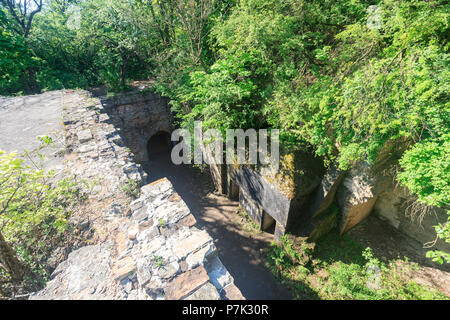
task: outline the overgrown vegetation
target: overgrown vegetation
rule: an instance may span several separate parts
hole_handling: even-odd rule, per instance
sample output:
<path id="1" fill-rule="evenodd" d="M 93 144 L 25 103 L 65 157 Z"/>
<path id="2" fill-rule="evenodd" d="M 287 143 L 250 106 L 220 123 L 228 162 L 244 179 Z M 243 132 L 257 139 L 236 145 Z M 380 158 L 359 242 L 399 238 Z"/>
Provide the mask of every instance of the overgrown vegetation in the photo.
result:
<path id="1" fill-rule="evenodd" d="M 68 229 L 68 216 L 70 207 L 79 200 L 79 187 L 73 179 L 56 180 L 53 172 L 31 167 L 25 164 L 23 159 L 14 154 L 0 150 L 0 296 L 7 297 L 15 296 L 35 290 L 44 284 L 50 274 L 47 262 L 52 253 L 49 249 L 58 244 L 62 239 L 64 234 Z"/>
<path id="2" fill-rule="evenodd" d="M 340 237 L 335 230 L 315 244 L 287 235 L 283 236 L 279 244 L 273 243 L 267 254 L 267 265 L 283 284 L 290 288 L 296 299 L 339 299 L 376 300 L 380 299 L 411 300 L 450 299 L 439 292 L 424 285 L 420 285 L 408 279 L 408 271 L 417 267 L 413 264 L 400 260 L 383 261 L 375 257 L 370 247 L 363 249 L 361 245 L 346 235 Z"/>

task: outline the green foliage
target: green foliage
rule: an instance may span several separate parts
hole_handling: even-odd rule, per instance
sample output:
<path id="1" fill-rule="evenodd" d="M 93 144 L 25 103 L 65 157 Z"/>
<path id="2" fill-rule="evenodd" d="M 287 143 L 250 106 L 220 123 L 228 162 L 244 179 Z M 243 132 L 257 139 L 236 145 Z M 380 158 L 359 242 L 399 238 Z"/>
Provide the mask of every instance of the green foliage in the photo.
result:
<path id="1" fill-rule="evenodd" d="M 253 72 L 249 69 L 258 64 L 254 57 L 244 54 L 243 55 L 217 61 L 211 68 L 211 73 L 207 73 L 200 71 L 191 74 L 191 80 L 192 90 L 189 94 L 180 96 L 182 101 L 196 104 L 191 112 L 184 117 L 185 126 L 189 127 L 193 127 L 193 120 L 204 120 L 203 126 L 206 128 L 216 128 L 224 132 L 229 128 L 253 128 L 261 126 L 258 118 L 262 112 L 254 108 L 254 102 L 261 99 Z"/>
<path id="2" fill-rule="evenodd" d="M 439 207 L 443 207 L 450 204 L 450 160 L 449 156 L 450 146 L 450 133 L 444 136 L 440 139 L 428 139 L 415 144 L 413 147 L 406 151 L 400 161 L 403 171 L 399 173 L 398 180 L 408 187 L 414 193 L 418 195 L 418 201 L 428 205 L 433 205 Z"/>
<path id="3" fill-rule="evenodd" d="M 63 2 L 52 0 L 47 2 L 41 11 L 34 17 L 29 37 L 26 42 L 23 36 L 12 31 L 13 19 L 4 13 L 4 8 L 0 7 L 0 50 L 1 54 L 0 63 L 0 94 L 10 94 L 26 90 L 26 84 L 23 79 L 25 71 L 30 72 L 30 66 L 35 74 L 35 84 L 41 90 L 54 90 L 68 88 L 82 88 L 106 83 L 111 91 L 121 91 L 126 89 L 126 80 L 130 77 L 142 77 L 147 68 L 142 66 L 142 62 L 147 58 L 143 48 L 147 45 L 133 14 L 136 3 L 122 2 L 106 0 L 68 1 Z"/>
<path id="4" fill-rule="evenodd" d="M 403 169 L 398 176 L 399 181 L 409 188 L 418 197 L 418 201 L 426 205 L 432 205 L 447 208 L 450 202 L 450 159 L 449 155 L 450 147 L 450 134 L 447 133 L 439 138 L 431 138 L 421 141 L 405 152 L 400 162 Z M 447 222 L 435 226 L 436 232 L 438 237 L 448 243 L 450 243 L 450 211 L 446 210 L 449 216 Z M 427 253 L 427 257 L 432 258 L 432 260 L 441 264 L 446 263 L 450 263 L 450 253 L 439 250 L 434 250 Z"/>
<path id="5" fill-rule="evenodd" d="M 153 267 L 157 269 L 163 268 L 164 267 L 166 263 L 163 257 L 159 256 L 153 256 L 151 260 L 152 264 Z"/>

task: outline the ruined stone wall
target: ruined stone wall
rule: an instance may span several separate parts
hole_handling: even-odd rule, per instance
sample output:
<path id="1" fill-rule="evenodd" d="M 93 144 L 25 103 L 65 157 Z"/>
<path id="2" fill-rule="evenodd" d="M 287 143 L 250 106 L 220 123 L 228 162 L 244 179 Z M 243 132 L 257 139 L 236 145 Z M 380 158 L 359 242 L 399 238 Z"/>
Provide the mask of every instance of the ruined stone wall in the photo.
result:
<path id="1" fill-rule="evenodd" d="M 84 247 L 71 253 L 66 261 L 60 264 L 52 274 L 52 279 L 43 290 L 33 295 L 30 299 L 114 299 L 143 300 L 166 299 L 170 300 L 187 299 L 242 299 L 239 289 L 233 284 L 233 279 L 220 260 L 213 240 L 208 233 L 195 227 L 196 220 L 180 197 L 166 178 L 141 188 L 141 196 L 130 204 L 130 210 L 115 210 L 113 214 L 108 216 L 109 223 L 117 225 L 107 242 Z"/>
<path id="2" fill-rule="evenodd" d="M 446 210 L 421 206 L 415 202 L 415 198 L 406 188 L 399 186 L 395 179 L 395 166 L 404 148 L 398 148 L 397 144 L 402 142 L 392 142 L 384 147 L 374 165 L 364 161 L 358 161 L 347 171 L 338 170 L 334 165 L 326 171 L 320 170 L 320 160 L 303 153 L 292 157 L 291 164 L 282 163 L 291 156 L 289 154 L 281 157 L 280 173 L 275 173 L 263 167 L 256 171 L 249 166 L 228 166 L 228 178 L 227 191 L 230 198 L 236 198 L 236 188 L 239 189 L 238 197 L 240 204 L 257 224 L 261 226 L 264 214 L 267 213 L 277 221 L 276 238 L 287 231 L 316 240 L 336 226 L 342 235 L 363 221 L 373 213 L 406 235 L 422 244 L 434 244 L 434 248 L 450 251 L 450 246 L 442 240 L 436 238 L 435 226 L 446 221 L 447 217 Z M 328 210 L 334 202 L 339 210 Z"/>
<path id="3" fill-rule="evenodd" d="M 198 228 L 194 216 L 168 180 L 164 178 L 151 184 L 146 184 L 146 174 L 135 160 L 135 156 L 130 149 L 146 146 L 146 141 L 152 133 L 165 129 L 170 121 L 162 116 L 166 111 L 156 111 L 158 104 L 152 105 L 153 97 L 142 102 L 141 98 L 127 97 L 127 103 L 124 107 L 117 101 L 111 104 L 89 96 L 87 92 L 76 92 L 77 99 L 65 106 L 64 122 L 66 133 L 66 163 L 67 173 L 87 182 L 89 199 L 79 210 L 85 212 L 73 222 L 82 229 L 91 229 L 96 233 L 95 244 L 83 247 L 70 253 L 67 259 L 57 266 L 45 288 L 32 295 L 29 299 L 244 299 L 239 289 L 234 285 L 234 280 L 220 260 L 213 240 L 207 232 Z M 133 180 L 138 187 L 136 200 L 124 188 Z M 140 128 L 146 136 L 132 147 L 128 147 Z M 156 119 L 156 113 L 161 115 L 154 129 L 148 121 Z M 139 101 L 134 109 L 131 101 Z M 127 120 L 131 127 L 126 128 Z"/>

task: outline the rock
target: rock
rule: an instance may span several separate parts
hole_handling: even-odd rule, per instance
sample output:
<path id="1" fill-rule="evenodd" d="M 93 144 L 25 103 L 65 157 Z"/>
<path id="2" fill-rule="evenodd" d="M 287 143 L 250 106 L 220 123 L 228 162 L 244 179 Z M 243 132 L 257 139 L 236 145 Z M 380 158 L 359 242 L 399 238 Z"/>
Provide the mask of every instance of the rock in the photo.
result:
<path id="1" fill-rule="evenodd" d="M 139 170 L 136 164 L 132 163 L 130 163 L 126 164 L 126 165 L 122 167 L 123 172 L 128 174 L 129 173 L 134 173 L 139 172 Z"/>
<path id="2" fill-rule="evenodd" d="M 184 217 L 178 221 L 178 224 L 182 226 L 190 227 L 194 226 L 197 222 L 195 218 L 192 214 L 188 214 L 188 215 Z"/>
<path id="3" fill-rule="evenodd" d="M 144 220 L 139 223 L 139 231 L 142 231 L 147 229 L 153 226 L 153 220 Z"/>
<path id="4" fill-rule="evenodd" d="M 169 238 L 173 236 L 173 235 L 177 233 L 178 227 L 177 225 L 173 224 L 168 224 L 161 227 L 159 227 L 160 232 L 165 238 Z"/>
<path id="5" fill-rule="evenodd" d="M 123 146 L 123 141 L 119 134 L 115 134 L 108 138 L 108 140 L 112 143 L 113 143 L 118 146 Z"/>
<path id="6" fill-rule="evenodd" d="M 126 278 L 120 282 L 121 289 L 128 295 L 133 289 L 133 284 L 131 280 L 127 278 Z"/>
<path id="7" fill-rule="evenodd" d="M 321 213 L 328 209 L 331 204 L 334 200 L 336 192 L 342 181 L 346 172 L 339 170 L 334 166 L 328 169 L 323 178 L 318 189 L 314 194 L 313 209 L 313 217 L 317 216 Z"/>
<path id="8" fill-rule="evenodd" d="M 165 264 L 161 267 L 157 269 L 158 276 L 159 276 L 163 279 L 169 279 L 176 275 L 180 269 L 179 264 L 176 262 L 173 262 Z"/>
<path id="9" fill-rule="evenodd" d="M 44 289 L 32 295 L 30 299 L 34 300 L 39 299 L 100 299 L 102 298 L 107 299 L 109 295 L 109 290 L 105 289 L 101 295 L 96 294 L 98 287 L 108 285 L 109 281 L 110 263 L 110 250 L 111 244 L 107 242 L 100 245 L 88 246 L 79 249 L 70 253 L 68 259 L 59 265 L 52 274 L 52 280 L 47 283 Z"/>
<path id="10" fill-rule="evenodd" d="M 208 282 L 200 288 L 183 300 L 219 300 L 220 296 L 216 289 L 212 284 Z"/>
<path id="11" fill-rule="evenodd" d="M 127 250 L 127 240 L 124 232 L 123 231 L 119 231 L 115 239 L 116 246 L 119 256 Z"/>
<path id="12" fill-rule="evenodd" d="M 204 247 L 195 252 L 188 255 L 186 259 L 187 269 L 192 269 L 200 265 L 204 265 L 208 260 L 217 255 L 217 251 L 215 246 L 213 242 L 209 243 Z"/>
<path id="13" fill-rule="evenodd" d="M 242 294 L 240 290 L 238 288 L 234 283 L 232 283 L 223 288 L 222 293 L 222 294 L 226 300 L 245 300 L 245 298 Z"/>
<path id="14" fill-rule="evenodd" d="M 209 261 L 205 266 L 211 282 L 219 291 L 233 282 L 233 278 L 217 256 Z"/>
<path id="15" fill-rule="evenodd" d="M 115 218 L 123 216 L 124 210 L 123 206 L 119 204 L 114 203 L 112 204 L 111 204 L 109 208 L 105 209 L 102 213 L 105 220 L 111 220 Z"/>
<path id="16" fill-rule="evenodd" d="M 308 239 L 314 242 L 318 240 L 323 236 L 331 231 L 336 225 L 338 219 L 338 215 L 337 211 L 332 211 L 327 214 L 323 213 L 318 216 L 314 217 L 311 221 L 312 229 L 308 235 Z"/>
<path id="17" fill-rule="evenodd" d="M 149 216 L 148 211 L 148 207 L 145 205 L 144 205 L 132 213 L 132 219 L 139 223 L 140 222 L 146 219 L 148 219 Z"/>
<path id="18" fill-rule="evenodd" d="M 377 216 L 386 221 L 395 228 L 399 230 L 411 238 L 416 240 L 422 244 L 437 240 L 433 248 L 445 251 L 450 253 L 450 245 L 441 239 L 436 239 L 436 235 L 434 227 L 440 223 L 443 224 L 446 222 L 448 216 L 445 209 L 421 206 L 415 203 L 416 198 L 409 192 L 407 188 L 395 184 L 393 176 L 387 176 L 388 183 L 386 188 L 379 193 L 373 211 Z M 377 177 L 377 180 L 381 180 L 381 177 Z"/>
<path id="19" fill-rule="evenodd" d="M 151 255 L 158 250 L 163 246 L 165 241 L 163 237 L 159 236 L 158 236 L 149 242 L 143 244 L 142 243 L 140 252 L 141 256 L 146 257 Z"/>
<path id="20" fill-rule="evenodd" d="M 92 144 L 85 144 L 81 145 L 79 149 L 78 148 L 77 152 L 82 153 L 87 153 L 95 150 L 96 148 L 96 147 L 95 143 L 90 143 Z"/>
<path id="21" fill-rule="evenodd" d="M 130 210 L 134 212 L 143 207 L 144 203 L 141 198 L 135 200 L 130 203 Z"/>
<path id="22" fill-rule="evenodd" d="M 151 258 L 142 258 L 138 260 L 137 265 L 137 278 L 140 286 L 144 286 L 151 280 L 152 276 L 152 265 Z"/>
<path id="23" fill-rule="evenodd" d="M 169 201 L 174 202 L 178 202 L 182 200 L 178 193 L 175 193 L 171 195 L 168 199 Z"/>
<path id="24" fill-rule="evenodd" d="M 132 240 L 136 239 L 136 237 L 139 231 L 139 225 L 137 224 L 133 224 L 129 227 L 128 228 L 128 237 L 131 241 Z"/>
<path id="25" fill-rule="evenodd" d="M 204 267 L 199 267 L 198 268 L 188 271 L 179 275 L 173 280 L 168 284 L 164 291 L 166 299 L 171 300 L 178 300 L 183 298 L 187 296 L 195 290 L 209 281 L 209 277 Z"/>
<path id="26" fill-rule="evenodd" d="M 145 291 L 146 293 L 151 299 L 156 300 L 160 300 L 164 298 L 164 288 L 163 288 L 165 284 L 159 279 L 155 278 L 150 281 L 145 287 Z"/>
<path id="27" fill-rule="evenodd" d="M 100 114 L 98 118 L 99 120 L 99 122 L 106 122 L 110 120 L 109 116 L 107 114 L 103 113 L 101 114 Z"/>

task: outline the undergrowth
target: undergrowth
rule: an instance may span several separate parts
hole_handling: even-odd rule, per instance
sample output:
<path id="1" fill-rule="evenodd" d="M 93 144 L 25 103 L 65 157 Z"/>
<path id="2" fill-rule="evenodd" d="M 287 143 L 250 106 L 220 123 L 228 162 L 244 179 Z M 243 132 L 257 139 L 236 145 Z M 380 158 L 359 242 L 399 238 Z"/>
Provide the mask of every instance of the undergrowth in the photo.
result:
<path id="1" fill-rule="evenodd" d="M 291 235 L 284 235 L 278 243 L 273 242 L 271 246 L 266 253 L 266 265 L 279 280 L 290 289 L 296 299 L 322 299 L 345 300 L 423 300 L 446 299 L 449 298 L 436 290 L 409 280 L 407 275 L 409 270 L 415 267 L 406 261 L 398 260 L 383 261 L 375 256 L 370 247 L 363 248 L 361 244 L 345 235 L 341 236 L 335 230 L 315 243 L 309 243 L 304 239 L 297 238 Z"/>

